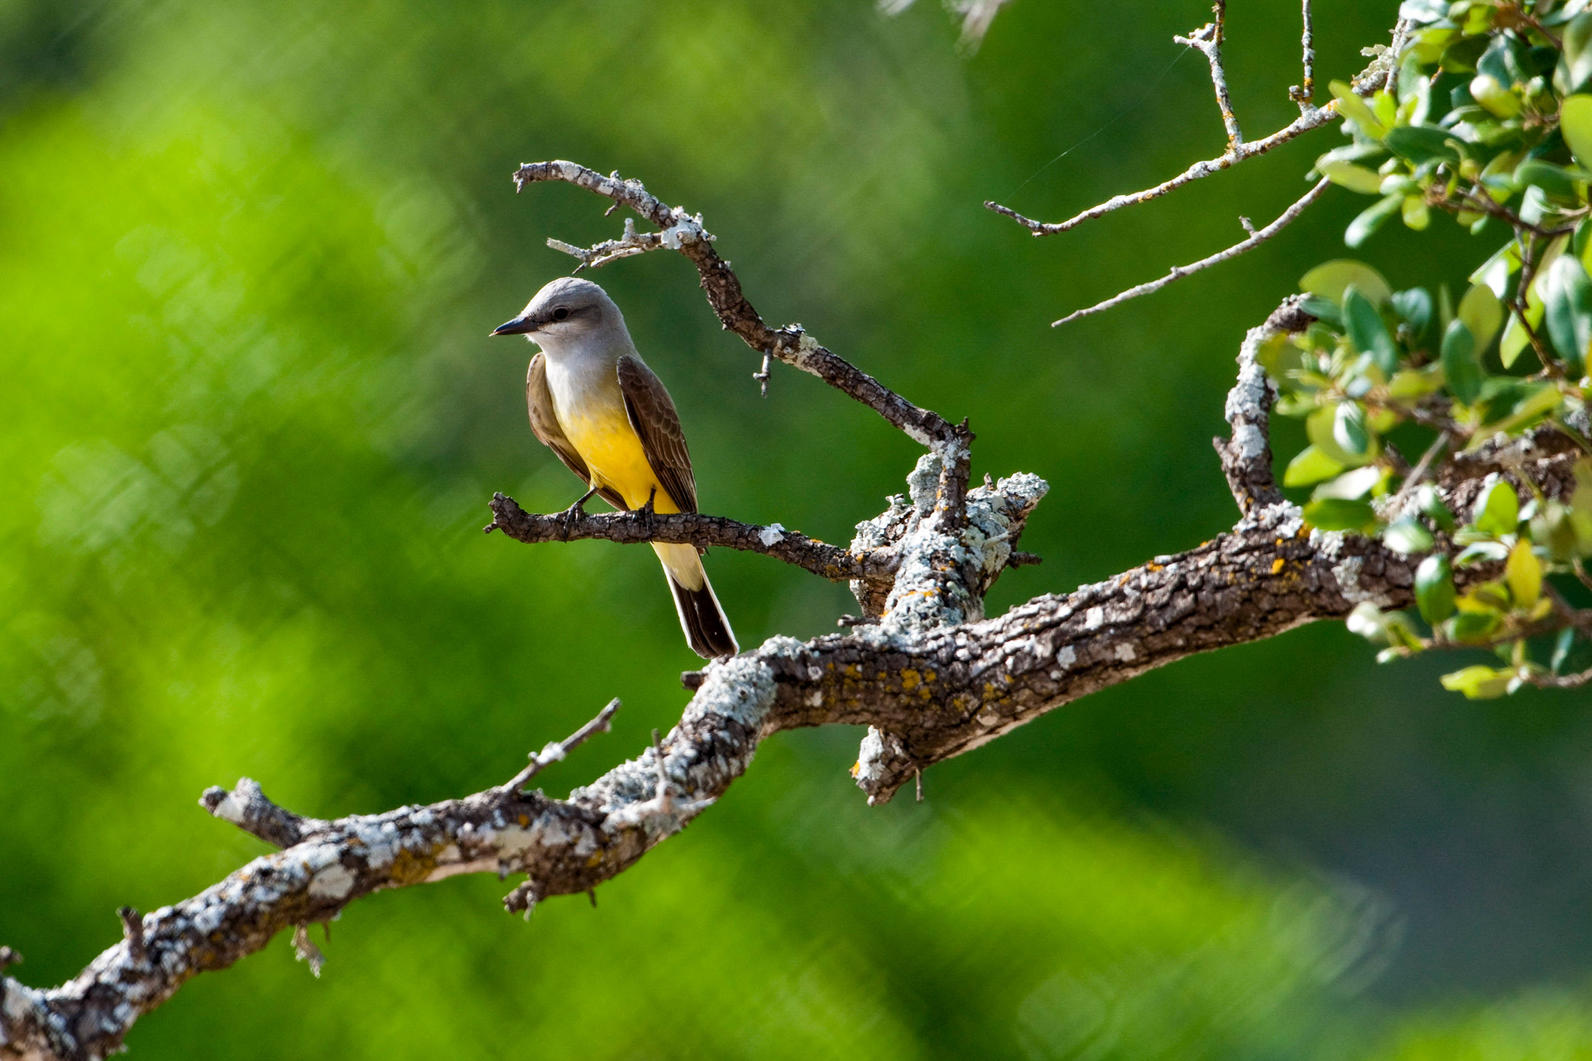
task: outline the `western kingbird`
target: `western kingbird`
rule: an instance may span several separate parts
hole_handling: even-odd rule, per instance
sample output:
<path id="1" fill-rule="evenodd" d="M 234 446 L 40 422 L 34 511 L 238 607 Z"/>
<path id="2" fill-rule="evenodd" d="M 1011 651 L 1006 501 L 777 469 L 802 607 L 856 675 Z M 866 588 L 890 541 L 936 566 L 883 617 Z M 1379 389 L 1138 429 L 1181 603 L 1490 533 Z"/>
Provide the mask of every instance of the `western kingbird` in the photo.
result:
<path id="1" fill-rule="evenodd" d="M 696 489 L 686 442 L 673 402 L 661 381 L 644 363 L 629 334 L 619 308 L 596 283 L 565 276 L 542 287 L 517 317 L 495 328 L 490 335 L 523 334 L 541 349 L 530 361 L 527 379 L 527 402 L 532 433 L 590 487 L 577 506 L 595 493 L 619 509 L 672 513 L 697 511 Z M 664 569 L 687 641 L 695 652 L 707 659 L 737 653 L 739 648 L 694 546 L 687 544 L 651 543 Z"/>

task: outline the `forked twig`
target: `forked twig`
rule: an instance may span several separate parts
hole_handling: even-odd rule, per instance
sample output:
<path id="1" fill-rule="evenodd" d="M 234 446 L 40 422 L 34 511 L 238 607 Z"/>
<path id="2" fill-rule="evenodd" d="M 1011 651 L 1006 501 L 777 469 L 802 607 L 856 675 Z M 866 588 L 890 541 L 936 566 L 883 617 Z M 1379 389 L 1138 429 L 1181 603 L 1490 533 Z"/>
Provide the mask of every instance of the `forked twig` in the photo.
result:
<path id="1" fill-rule="evenodd" d="M 1226 0 L 1215 0 L 1213 7 L 1213 21 L 1193 31 L 1187 36 L 1175 36 L 1174 41 L 1201 52 L 1208 61 L 1212 83 L 1227 138 L 1228 151 L 1233 150 L 1244 142 L 1232 104 L 1221 57 L 1221 47 L 1225 34 L 1225 16 Z"/>
<path id="2" fill-rule="evenodd" d="M 1187 265 L 1172 267 L 1166 275 L 1125 290 L 1109 298 L 1074 312 L 1052 323 L 1053 328 L 1098 313 L 1130 300 L 1159 290 L 1178 280 L 1241 255 L 1271 238 L 1296 219 L 1323 194 L 1331 182 L 1323 177 L 1303 196 L 1292 204 L 1270 224 L 1253 232 L 1243 240 L 1209 256 Z"/>
<path id="3" fill-rule="evenodd" d="M 1044 222 L 1029 218 L 1008 207 L 986 200 L 986 208 L 1011 218 L 1031 231 L 1036 237 L 1060 233 L 1124 207 L 1151 201 L 1192 182 L 1220 172 L 1248 159 L 1264 154 L 1301 135 L 1338 118 L 1334 107 L 1331 103 L 1322 107 L 1309 109 L 1287 126 L 1259 140 L 1247 141 L 1214 158 L 1196 162 L 1175 177 L 1148 188 L 1115 196 L 1060 222 Z"/>
<path id="4" fill-rule="evenodd" d="M 501 790 L 508 793 L 517 793 L 532 778 L 547 766 L 564 759 L 574 750 L 595 734 L 608 731 L 611 727 L 611 720 L 620 707 L 622 702 L 615 697 L 594 717 L 563 741 L 548 743 L 541 752 L 532 754 L 529 763 L 508 782 L 501 786 Z"/>

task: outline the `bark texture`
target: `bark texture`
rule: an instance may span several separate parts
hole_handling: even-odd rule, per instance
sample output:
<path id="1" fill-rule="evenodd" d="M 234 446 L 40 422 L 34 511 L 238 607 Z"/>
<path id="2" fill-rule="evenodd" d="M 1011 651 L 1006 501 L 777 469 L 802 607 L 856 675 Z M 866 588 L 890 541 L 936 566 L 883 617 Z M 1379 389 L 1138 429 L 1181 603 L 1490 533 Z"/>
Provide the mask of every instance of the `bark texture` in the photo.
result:
<path id="1" fill-rule="evenodd" d="M 1025 561 L 1016 545 L 1047 484 L 1028 473 L 968 488 L 969 430 L 894 394 L 790 325 L 772 329 L 758 318 L 698 219 L 660 203 L 639 185 L 560 161 L 520 167 L 516 181 L 569 180 L 633 209 L 662 230 L 591 249 L 676 248 L 696 264 L 713 310 L 757 351 L 822 377 L 923 444 L 927 450 L 885 512 L 860 524 L 849 548 L 828 545 L 794 533 L 706 515 L 531 515 L 500 494 L 492 500 L 493 528 L 527 543 L 582 537 L 727 546 L 765 553 L 831 579 L 850 579 L 866 618 L 845 631 L 804 641 L 781 636 L 687 677 L 693 693 L 668 736 L 560 800 L 523 787 L 539 769 L 607 726 L 613 703 L 572 737 L 545 749 L 507 783 L 460 799 L 332 820 L 303 817 L 275 804 L 249 779 L 200 799 L 208 811 L 277 847 L 199 894 L 145 915 L 122 909 L 123 936 L 70 982 L 41 991 L 0 974 L 0 1058 L 89 1059 L 117 1050 L 138 1018 L 166 1000 L 194 975 L 227 967 L 286 930 L 313 966 L 320 958 L 303 931 L 372 892 L 480 872 L 525 878 L 504 901 L 522 912 L 549 896 L 585 892 L 619 874 L 718 800 L 749 766 L 760 742 L 786 729 L 835 724 L 868 726 L 854 775 L 871 803 L 882 803 L 935 764 L 978 747 L 1072 700 L 1199 652 L 1260 640 L 1313 620 L 1342 618 L 1363 601 L 1394 608 L 1411 602 L 1412 560 L 1370 538 L 1311 530 L 1273 480 L 1268 419 L 1275 391 L 1255 359 L 1268 337 L 1303 327 L 1308 319 L 1291 300 L 1245 338 L 1226 410 L 1231 435 L 1217 442 L 1221 467 L 1242 516 L 1232 528 L 1185 552 L 1162 556 L 1070 594 L 1039 596 L 1001 616 L 985 617 L 984 594 L 1006 568 Z M 1433 480 L 1453 511 L 1469 511 L 1485 475 L 1502 474 L 1525 496 L 1528 482 L 1559 497 L 1574 489 L 1575 447 L 1547 428 L 1464 454 L 1438 468 Z M 0 971 L 16 958 L 0 946 Z"/>

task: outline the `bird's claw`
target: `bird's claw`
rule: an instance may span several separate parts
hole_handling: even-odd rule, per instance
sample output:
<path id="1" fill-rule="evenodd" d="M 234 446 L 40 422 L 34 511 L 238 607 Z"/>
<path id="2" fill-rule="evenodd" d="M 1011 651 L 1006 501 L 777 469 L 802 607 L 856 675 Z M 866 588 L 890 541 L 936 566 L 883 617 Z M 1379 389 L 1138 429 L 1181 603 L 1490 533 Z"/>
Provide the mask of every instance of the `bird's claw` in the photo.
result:
<path id="1" fill-rule="evenodd" d="M 562 525 L 562 540 L 568 540 L 573 532 L 574 523 L 585 516 L 584 505 L 597 491 L 593 487 L 576 500 L 559 515 Z"/>

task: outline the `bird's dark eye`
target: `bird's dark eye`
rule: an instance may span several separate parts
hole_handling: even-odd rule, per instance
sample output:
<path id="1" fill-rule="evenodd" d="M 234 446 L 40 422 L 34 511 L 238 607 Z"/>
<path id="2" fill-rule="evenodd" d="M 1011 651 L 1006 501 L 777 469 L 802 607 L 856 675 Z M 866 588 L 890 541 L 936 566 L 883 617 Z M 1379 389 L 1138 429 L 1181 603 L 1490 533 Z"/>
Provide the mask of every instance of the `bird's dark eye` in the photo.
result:
<path id="1" fill-rule="evenodd" d="M 552 318 L 555 321 L 563 321 L 569 317 L 570 311 L 564 307 L 559 307 L 553 311 Z"/>

